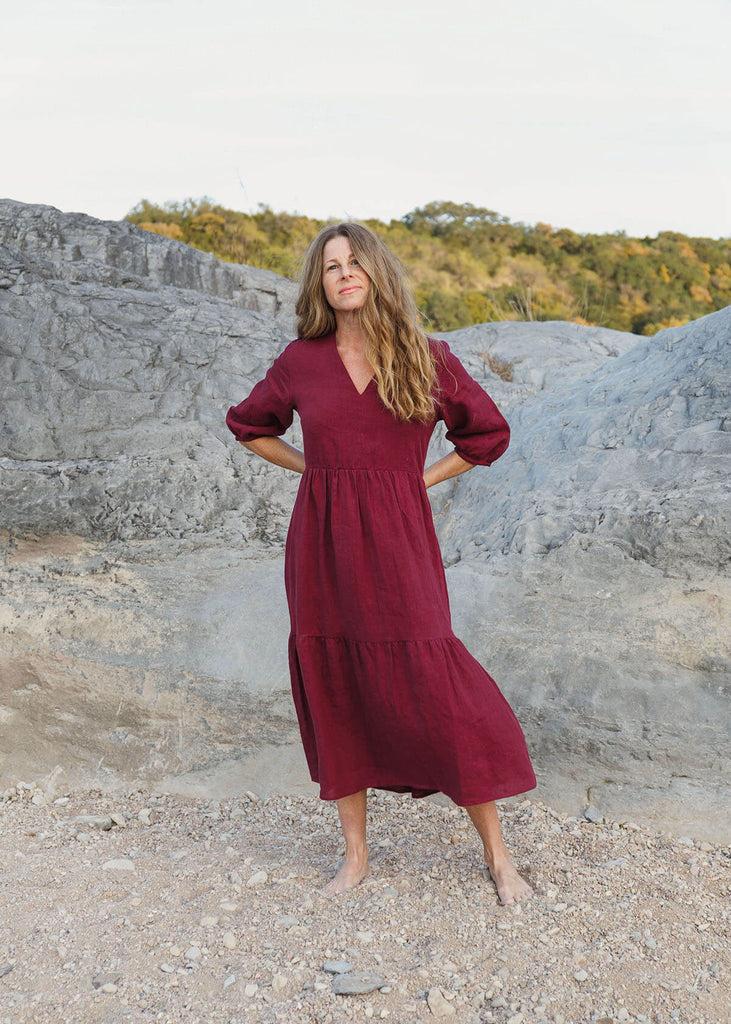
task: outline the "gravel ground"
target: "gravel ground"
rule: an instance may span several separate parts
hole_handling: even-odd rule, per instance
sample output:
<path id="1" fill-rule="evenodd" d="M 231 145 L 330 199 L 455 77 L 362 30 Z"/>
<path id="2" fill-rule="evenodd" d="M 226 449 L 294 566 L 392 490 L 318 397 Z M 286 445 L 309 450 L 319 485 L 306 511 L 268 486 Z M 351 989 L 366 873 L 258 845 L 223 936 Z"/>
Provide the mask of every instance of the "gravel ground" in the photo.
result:
<path id="1" fill-rule="evenodd" d="M 399 1024 L 441 1017 L 456 1022 L 514 1024 L 601 1022 L 720 1024 L 728 1019 L 728 850 L 652 831 L 629 822 L 612 823 L 567 817 L 529 800 L 501 805 L 504 831 L 517 863 L 537 890 L 537 897 L 519 907 L 500 907 L 480 860 L 478 843 L 464 812 L 445 803 L 375 792 L 370 797 L 371 874 L 357 889 L 331 900 L 319 894 L 343 854 L 334 806 L 312 798 L 279 796 L 262 802 L 252 793 L 236 801 L 201 801 L 135 791 L 110 796 L 94 791 L 53 798 L 52 788 L 21 783 L 5 792 L 0 808 L 0 1024 L 120 1024 L 124 1021 L 203 1024 L 286 1021 L 301 1024 L 387 1019 Z M 353 985 L 374 989 L 364 994 L 337 994 L 333 987 Z"/>

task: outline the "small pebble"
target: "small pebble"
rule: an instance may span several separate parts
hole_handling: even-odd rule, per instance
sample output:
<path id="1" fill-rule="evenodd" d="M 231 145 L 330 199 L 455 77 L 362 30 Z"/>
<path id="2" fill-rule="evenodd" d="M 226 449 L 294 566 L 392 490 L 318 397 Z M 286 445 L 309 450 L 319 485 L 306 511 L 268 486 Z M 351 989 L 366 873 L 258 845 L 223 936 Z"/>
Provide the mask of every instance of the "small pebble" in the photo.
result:
<path id="1" fill-rule="evenodd" d="M 603 816 L 600 810 L 595 806 L 590 804 L 582 812 L 584 818 L 592 823 L 601 823 L 603 820 Z"/>
<path id="2" fill-rule="evenodd" d="M 350 962 L 343 960 L 328 960 L 323 965 L 323 970 L 328 973 L 333 974 L 342 974 L 347 973 L 353 970 L 353 966 Z"/>
<path id="3" fill-rule="evenodd" d="M 113 825 L 113 820 L 111 816 L 105 815 L 77 815 L 69 819 L 69 823 L 72 824 L 103 831 L 108 831 L 112 829 Z"/>
<path id="4" fill-rule="evenodd" d="M 588 980 L 588 973 L 583 969 L 575 972 L 573 976 L 576 981 L 581 982 Z"/>
<path id="5" fill-rule="evenodd" d="M 258 989 L 258 984 L 254 983 L 250 983 L 245 986 L 244 992 L 247 997 L 251 998 L 257 993 Z"/>
<path id="6" fill-rule="evenodd" d="M 131 859 L 125 858 L 117 858 L 105 862 L 102 866 L 102 870 L 127 871 L 135 872 L 135 864 Z"/>
<path id="7" fill-rule="evenodd" d="M 230 950 L 236 948 L 237 944 L 237 940 L 235 935 L 229 931 L 222 936 L 222 945 L 226 948 Z"/>
<path id="8" fill-rule="evenodd" d="M 440 1017 L 450 1016 L 455 1014 L 455 1009 L 446 999 L 442 991 L 439 987 L 432 987 L 429 991 L 427 997 L 427 1004 L 433 1016 Z"/>
<path id="9" fill-rule="evenodd" d="M 332 980 L 332 991 L 336 994 L 365 994 L 381 988 L 385 980 L 372 972 L 362 971 L 361 972 L 343 973 L 336 974 Z"/>
<path id="10" fill-rule="evenodd" d="M 92 981 L 92 984 L 95 989 L 102 989 L 105 985 L 112 984 L 116 985 L 120 979 L 120 975 L 117 973 L 102 973 L 95 976 Z"/>
<path id="11" fill-rule="evenodd" d="M 266 883 L 268 880 L 268 875 L 266 871 L 260 870 L 250 876 L 246 883 L 247 887 L 254 887 Z"/>

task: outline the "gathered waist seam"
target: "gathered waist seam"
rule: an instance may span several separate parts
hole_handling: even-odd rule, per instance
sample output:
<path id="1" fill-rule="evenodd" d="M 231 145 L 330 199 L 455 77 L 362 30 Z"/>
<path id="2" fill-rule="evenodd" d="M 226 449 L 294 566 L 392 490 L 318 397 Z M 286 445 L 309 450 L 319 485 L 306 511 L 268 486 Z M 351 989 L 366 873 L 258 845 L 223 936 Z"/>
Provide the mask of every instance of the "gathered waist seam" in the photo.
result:
<path id="1" fill-rule="evenodd" d="M 335 635 L 291 632 L 290 636 L 295 643 L 300 640 L 333 641 L 347 644 L 385 646 L 397 646 L 419 644 L 435 644 L 449 643 L 454 641 L 461 643 L 453 632 L 437 636 L 429 637 L 372 639 L 351 637 L 342 635 Z"/>
<path id="2" fill-rule="evenodd" d="M 396 469 L 381 467 L 357 467 L 320 465 L 307 465 L 303 475 L 312 471 L 328 472 L 332 473 L 339 472 L 370 473 L 384 473 L 413 476 L 419 478 L 423 478 L 423 472 L 418 470 Z"/>

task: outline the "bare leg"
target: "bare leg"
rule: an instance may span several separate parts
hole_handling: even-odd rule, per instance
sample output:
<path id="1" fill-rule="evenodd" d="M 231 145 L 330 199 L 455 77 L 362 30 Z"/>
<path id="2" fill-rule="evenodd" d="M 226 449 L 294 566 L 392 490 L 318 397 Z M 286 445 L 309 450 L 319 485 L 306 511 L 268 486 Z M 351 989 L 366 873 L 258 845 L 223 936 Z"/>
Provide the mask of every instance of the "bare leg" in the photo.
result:
<path id="1" fill-rule="evenodd" d="M 503 840 L 496 805 L 492 802 L 473 805 L 465 807 L 483 842 L 485 860 L 490 874 L 496 886 L 500 902 L 505 905 L 517 903 L 533 895 L 533 890 L 521 877 L 513 864 L 506 846 Z"/>
<path id="2" fill-rule="evenodd" d="M 359 884 L 368 872 L 368 848 L 366 844 L 366 815 L 367 791 L 363 790 L 336 801 L 341 825 L 346 843 L 346 853 L 345 858 L 335 877 L 322 889 L 323 893 L 330 895 L 338 894 Z"/>

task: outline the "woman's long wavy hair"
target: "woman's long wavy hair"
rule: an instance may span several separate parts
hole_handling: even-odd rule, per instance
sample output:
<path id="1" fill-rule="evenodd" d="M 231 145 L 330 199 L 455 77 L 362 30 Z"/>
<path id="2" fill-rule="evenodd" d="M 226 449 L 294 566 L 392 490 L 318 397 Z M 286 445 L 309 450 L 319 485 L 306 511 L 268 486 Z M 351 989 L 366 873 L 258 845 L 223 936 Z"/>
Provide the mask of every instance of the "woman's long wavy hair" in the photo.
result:
<path id="1" fill-rule="evenodd" d="M 398 419 L 428 421 L 434 417 L 437 378 L 433 355 L 427 338 L 420 325 L 420 316 L 405 279 L 405 271 L 400 262 L 370 229 L 356 222 L 343 222 L 323 229 L 311 243 L 304 257 L 299 295 L 296 306 L 298 336 L 304 338 L 318 338 L 336 332 L 336 319 L 323 290 L 323 251 L 327 242 L 340 235 L 348 239 L 353 253 L 370 280 L 370 287 L 359 316 L 366 338 L 365 356 L 373 369 L 379 397 Z"/>

